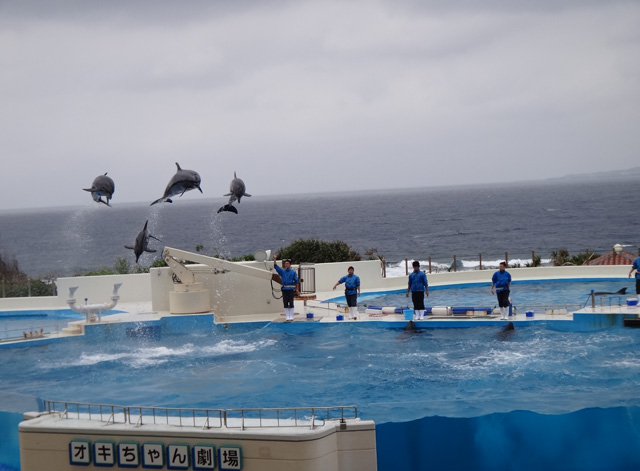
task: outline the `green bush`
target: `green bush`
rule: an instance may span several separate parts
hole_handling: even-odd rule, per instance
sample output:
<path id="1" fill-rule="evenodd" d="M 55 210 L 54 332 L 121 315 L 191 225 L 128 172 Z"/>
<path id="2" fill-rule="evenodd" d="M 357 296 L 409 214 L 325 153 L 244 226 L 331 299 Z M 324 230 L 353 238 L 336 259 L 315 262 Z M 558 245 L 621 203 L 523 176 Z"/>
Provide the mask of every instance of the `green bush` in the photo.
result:
<path id="1" fill-rule="evenodd" d="M 326 263 L 350 261 L 361 261 L 360 254 L 351 249 L 345 242 L 338 240 L 332 242 L 322 241 L 314 238 L 312 239 L 299 239 L 282 248 L 277 252 L 280 259 L 289 259 L 294 263 Z"/>
<path id="2" fill-rule="evenodd" d="M 566 248 L 562 248 L 557 251 L 552 251 L 551 255 L 552 261 L 553 266 L 576 265 L 582 265 L 591 260 L 600 256 L 599 254 L 590 252 L 587 250 L 574 256 L 570 256 L 569 252 Z"/>

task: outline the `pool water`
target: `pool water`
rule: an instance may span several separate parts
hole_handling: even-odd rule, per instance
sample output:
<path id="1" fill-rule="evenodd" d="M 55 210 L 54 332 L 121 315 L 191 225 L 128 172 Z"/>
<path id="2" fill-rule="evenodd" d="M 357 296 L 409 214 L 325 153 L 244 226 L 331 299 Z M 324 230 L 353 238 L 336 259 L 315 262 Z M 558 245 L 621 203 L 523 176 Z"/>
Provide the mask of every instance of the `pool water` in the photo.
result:
<path id="1" fill-rule="evenodd" d="M 582 332 L 555 331 L 552 324 L 527 325 L 505 335 L 495 326 L 425 329 L 414 334 L 369 323 L 320 323 L 211 325 L 186 334 L 163 329 L 140 330 L 141 336 L 107 335 L 74 338 L 26 348 L 0 349 L 1 390 L 58 401 L 177 407 L 237 408 L 357 405 L 360 417 L 377 421 L 378 469 L 639 469 L 640 439 L 636 431 L 640 426 L 640 330 L 618 327 Z M 547 301 L 564 291 L 563 299 L 583 304 L 590 290 L 616 291 L 625 285 L 616 281 L 592 283 L 525 283 L 514 286 L 514 298 Z M 451 299 L 450 305 L 486 305 L 491 297 L 486 286 L 432 291 L 433 299 Z M 559 445 L 579 435 L 580 443 L 570 442 L 571 448 Z"/>
<path id="2" fill-rule="evenodd" d="M 511 296 L 513 305 L 521 312 L 536 308 L 544 310 L 544 307 L 568 307 L 574 310 L 591 304 L 590 290 L 596 292 L 616 292 L 622 288 L 627 288 L 627 295 L 612 299 L 614 305 L 620 302 L 624 304 L 627 297 L 635 296 L 635 282 L 631 280 L 623 280 L 595 281 L 556 280 L 552 281 L 516 281 L 511 284 Z M 424 300 L 427 306 L 457 306 L 490 307 L 497 306 L 497 297 L 490 293 L 490 282 L 484 285 L 450 286 L 429 287 L 429 296 Z M 411 298 L 405 296 L 406 290 L 390 292 L 384 294 L 370 293 L 358 297 L 359 305 L 381 306 L 412 307 Z M 609 296 L 604 296 L 602 302 L 609 305 Z M 335 302 L 340 302 L 344 297 L 331 299 Z M 600 297 L 596 297 L 596 303 L 600 304 Z"/>
<path id="3" fill-rule="evenodd" d="M 319 326 L 302 325 L 295 332 L 276 324 L 244 331 L 218 329 L 197 334 L 128 339 L 99 342 L 82 339 L 27 348 L 4 349 L 0 358 L 4 390 L 60 401 L 213 408 L 357 405 L 363 416 L 381 422 L 411 420 L 432 415 L 467 417 L 521 409 L 544 413 L 565 413 L 584 408 L 640 404 L 636 391 L 640 385 L 640 332 L 634 329 L 614 328 L 587 333 L 557 332 L 541 326 L 521 327 L 505 338 L 496 327 L 453 329 L 430 329 L 413 335 L 400 330 L 348 324 Z"/>
<path id="4" fill-rule="evenodd" d="M 37 310 L 7 311 L 0 311 L 0 340 L 13 338 L 22 336 L 22 332 L 34 332 L 42 329 L 44 333 L 48 333 L 58 331 L 67 326 L 68 322 L 85 319 L 85 314 L 78 313 L 69 309 L 62 309 L 50 310 L 41 309 Z M 103 317 L 121 312 L 123 311 L 112 310 L 107 314 L 103 314 Z"/>

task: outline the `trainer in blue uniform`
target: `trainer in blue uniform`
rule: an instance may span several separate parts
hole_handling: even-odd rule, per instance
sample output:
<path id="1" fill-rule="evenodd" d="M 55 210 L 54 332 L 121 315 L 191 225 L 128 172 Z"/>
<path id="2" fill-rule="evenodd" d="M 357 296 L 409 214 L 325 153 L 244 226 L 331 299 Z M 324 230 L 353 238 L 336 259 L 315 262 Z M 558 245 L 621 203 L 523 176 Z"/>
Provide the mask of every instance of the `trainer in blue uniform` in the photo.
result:
<path id="1" fill-rule="evenodd" d="M 499 270 L 494 273 L 492 277 L 491 294 L 494 294 L 494 289 L 497 294 L 498 306 L 499 304 L 501 315 L 501 320 L 506 320 L 508 319 L 511 276 L 506 270 L 506 262 L 500 262 L 499 266 Z"/>
<path id="2" fill-rule="evenodd" d="M 632 267 L 629 273 L 629 278 L 631 278 L 631 275 L 634 270 L 636 271 L 635 277 L 636 281 L 636 294 L 640 295 L 640 256 L 633 261 Z"/>
<path id="3" fill-rule="evenodd" d="M 412 264 L 414 271 L 408 275 L 408 287 L 406 297 L 408 297 L 410 292 L 411 292 L 414 309 L 414 319 L 420 320 L 424 319 L 425 308 L 424 301 L 425 294 L 429 297 L 428 287 L 428 283 L 426 275 L 424 272 L 420 271 L 420 265 L 418 261 L 414 261 Z"/>
<path id="4" fill-rule="evenodd" d="M 292 269 L 290 260 L 283 260 L 283 265 L 284 269 L 277 265 L 277 254 L 273 254 L 274 262 L 274 267 L 277 273 L 280 275 L 282 284 L 282 296 L 286 318 L 287 321 L 293 321 L 294 315 L 294 297 L 297 290 L 298 292 L 298 277 L 296 271 Z"/>
<path id="5" fill-rule="evenodd" d="M 354 274 L 354 266 L 348 266 L 348 275 L 341 277 L 333 287 L 333 291 L 341 283 L 345 283 L 345 296 L 349 310 L 349 315 L 350 319 L 357 320 L 357 298 L 360 294 L 360 278 Z"/>

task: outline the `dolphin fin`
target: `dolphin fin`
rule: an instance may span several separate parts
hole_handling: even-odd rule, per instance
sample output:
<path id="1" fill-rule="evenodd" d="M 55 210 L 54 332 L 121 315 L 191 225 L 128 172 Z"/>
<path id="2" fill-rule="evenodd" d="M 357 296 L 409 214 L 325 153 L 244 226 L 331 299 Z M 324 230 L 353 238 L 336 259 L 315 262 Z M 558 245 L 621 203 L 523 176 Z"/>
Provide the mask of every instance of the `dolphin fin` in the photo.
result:
<path id="1" fill-rule="evenodd" d="M 149 237 L 161 242 L 162 241 L 158 238 L 150 234 L 149 233 Z"/>
<path id="2" fill-rule="evenodd" d="M 627 287 L 623 287 L 625 288 L 622 288 L 616 292 L 608 292 L 602 291 L 592 293 L 596 296 L 609 295 L 625 295 L 626 293 Z"/>
<path id="3" fill-rule="evenodd" d="M 247 197 L 251 197 L 253 195 L 246 193 L 245 192 L 243 196 Z"/>
<path id="4" fill-rule="evenodd" d="M 153 249 L 149 249 L 147 248 L 143 251 L 151 253 L 154 253 L 158 250 Z"/>
<path id="5" fill-rule="evenodd" d="M 236 208 L 231 204 L 227 204 L 223 206 L 217 211 L 219 213 L 224 211 L 236 213 L 237 214 L 238 212 Z"/>
<path id="6" fill-rule="evenodd" d="M 126 245 L 124 246 L 126 249 L 135 250 L 135 248 L 131 246 Z"/>

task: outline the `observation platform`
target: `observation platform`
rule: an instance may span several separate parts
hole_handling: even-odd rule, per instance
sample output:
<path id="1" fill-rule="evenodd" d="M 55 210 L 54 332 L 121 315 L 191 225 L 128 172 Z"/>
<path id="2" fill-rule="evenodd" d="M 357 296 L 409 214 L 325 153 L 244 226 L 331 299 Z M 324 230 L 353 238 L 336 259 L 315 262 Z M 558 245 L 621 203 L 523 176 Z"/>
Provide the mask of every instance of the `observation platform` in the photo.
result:
<path id="1" fill-rule="evenodd" d="M 24 414 L 26 420 L 19 424 L 21 471 L 60 471 L 90 466 L 118 469 L 137 467 L 163 469 L 208 470 L 244 470 L 279 471 L 284 469 L 309 470 L 327 470 L 376 469 L 375 423 L 358 418 L 356 406 L 305 408 L 251 409 L 189 409 L 123 406 L 45 401 L 45 412 Z"/>

